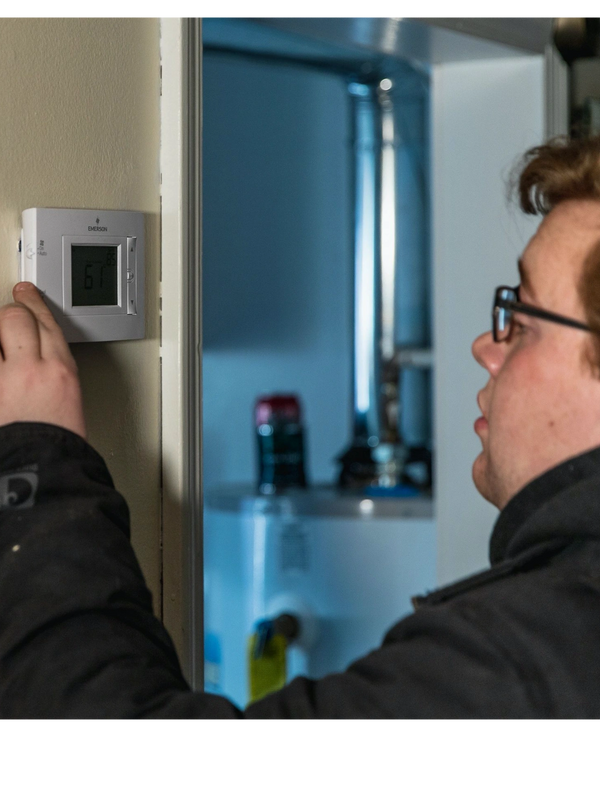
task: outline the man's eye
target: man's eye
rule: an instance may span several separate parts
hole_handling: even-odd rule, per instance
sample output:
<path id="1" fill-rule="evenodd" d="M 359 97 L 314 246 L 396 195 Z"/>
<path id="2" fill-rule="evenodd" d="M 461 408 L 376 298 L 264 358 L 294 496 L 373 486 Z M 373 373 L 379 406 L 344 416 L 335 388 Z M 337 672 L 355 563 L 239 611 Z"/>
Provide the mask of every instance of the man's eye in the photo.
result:
<path id="1" fill-rule="evenodd" d="M 512 324 L 512 328 L 511 332 L 513 336 L 520 336 L 527 331 L 527 327 L 525 324 L 514 318 L 513 317 Z"/>

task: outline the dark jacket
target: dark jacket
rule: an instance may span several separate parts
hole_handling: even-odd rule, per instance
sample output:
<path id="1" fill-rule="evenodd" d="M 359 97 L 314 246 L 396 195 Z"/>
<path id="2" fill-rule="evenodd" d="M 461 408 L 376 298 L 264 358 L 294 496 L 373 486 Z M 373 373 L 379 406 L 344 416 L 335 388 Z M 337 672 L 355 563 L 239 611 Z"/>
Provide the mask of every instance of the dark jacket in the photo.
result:
<path id="1" fill-rule="evenodd" d="M 323 718 L 600 717 L 600 448 L 571 459 L 530 483 L 503 510 L 491 536 L 491 569 L 415 601 L 416 612 L 393 626 L 381 647 L 352 664 L 345 672 L 314 681 L 298 677 L 282 690 L 241 711 L 220 696 L 192 692 L 185 682 L 170 638 L 152 612 L 151 599 L 129 541 L 128 508 L 114 487 L 102 458 L 77 435 L 50 425 L 21 423 L 0 427 L 0 717 L 318 717 Z"/>

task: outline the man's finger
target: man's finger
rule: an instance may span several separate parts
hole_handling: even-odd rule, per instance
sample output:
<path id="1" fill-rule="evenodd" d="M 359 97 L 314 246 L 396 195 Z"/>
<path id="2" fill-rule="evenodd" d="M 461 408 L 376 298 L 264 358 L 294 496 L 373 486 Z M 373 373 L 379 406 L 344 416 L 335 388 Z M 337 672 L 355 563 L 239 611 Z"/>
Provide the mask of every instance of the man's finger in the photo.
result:
<path id="1" fill-rule="evenodd" d="M 13 289 L 13 296 L 16 302 L 27 307 L 34 316 L 39 326 L 39 335 L 41 346 L 41 357 L 46 358 L 54 356 L 58 357 L 65 361 L 71 361 L 72 357 L 68 345 L 65 340 L 62 331 L 35 285 L 28 282 L 22 282 L 15 285 Z"/>
<path id="2" fill-rule="evenodd" d="M 37 321 L 31 311 L 23 305 L 16 303 L 6 305 L 0 308 L 0 343 L 5 360 L 39 360 L 41 356 L 41 346 L 39 328 Z"/>

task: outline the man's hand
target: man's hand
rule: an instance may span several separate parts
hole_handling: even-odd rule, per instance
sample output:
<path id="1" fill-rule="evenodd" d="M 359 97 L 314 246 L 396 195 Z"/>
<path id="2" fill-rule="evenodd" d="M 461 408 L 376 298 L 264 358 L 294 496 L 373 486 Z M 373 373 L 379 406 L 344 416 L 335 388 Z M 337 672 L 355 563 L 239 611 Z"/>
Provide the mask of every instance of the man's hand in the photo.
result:
<path id="1" fill-rule="evenodd" d="M 50 423 L 70 430 L 85 438 L 86 434 L 77 367 L 61 330 L 33 283 L 21 282 L 13 288 L 14 303 L 0 307 L 0 425 L 23 421 Z"/>

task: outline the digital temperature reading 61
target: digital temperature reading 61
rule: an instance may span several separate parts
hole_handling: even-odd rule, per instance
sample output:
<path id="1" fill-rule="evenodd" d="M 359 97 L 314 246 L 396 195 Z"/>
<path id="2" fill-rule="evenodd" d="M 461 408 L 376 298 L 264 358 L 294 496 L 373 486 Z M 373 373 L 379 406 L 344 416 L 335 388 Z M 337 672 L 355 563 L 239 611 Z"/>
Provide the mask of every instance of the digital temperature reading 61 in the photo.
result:
<path id="1" fill-rule="evenodd" d="M 118 296 L 118 248 L 114 246 L 80 245 L 71 245 L 72 284 L 72 306 L 79 306 L 116 305 Z"/>
<path id="2" fill-rule="evenodd" d="M 23 212 L 23 228 L 20 244 L 20 280 L 32 281 L 40 290 L 69 342 L 106 341 L 144 338 L 144 218 L 141 212 L 98 210 L 31 208 Z"/>

